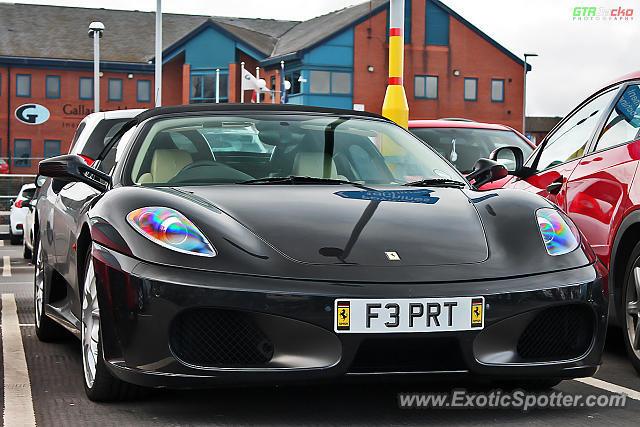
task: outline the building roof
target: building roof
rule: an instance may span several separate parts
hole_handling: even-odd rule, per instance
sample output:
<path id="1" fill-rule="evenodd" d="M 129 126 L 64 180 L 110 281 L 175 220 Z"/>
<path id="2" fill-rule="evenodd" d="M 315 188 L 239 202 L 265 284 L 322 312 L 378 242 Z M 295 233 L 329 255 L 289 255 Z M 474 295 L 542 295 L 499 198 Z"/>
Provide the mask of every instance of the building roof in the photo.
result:
<path id="1" fill-rule="evenodd" d="M 372 0 L 372 1 L 349 7 L 320 16 L 306 21 L 300 22 L 280 37 L 271 55 L 270 56 L 275 58 L 307 49 L 321 41 L 343 30 L 364 17 L 367 17 L 370 13 L 374 14 L 382 6 L 386 6 L 389 0 Z"/>
<path id="2" fill-rule="evenodd" d="M 562 117 L 557 116 L 553 117 L 532 117 L 526 117 L 526 132 L 540 132 L 544 133 L 548 132 L 558 123 L 562 120 Z"/>
<path id="3" fill-rule="evenodd" d="M 93 59 L 93 46 L 87 34 L 88 24 L 93 21 L 101 21 L 105 24 L 104 42 L 101 46 L 101 61 L 146 64 L 154 59 L 155 12 L 130 11 L 89 8 L 0 3 L 0 56 L 19 58 L 42 58 L 89 61 Z M 175 46 L 197 33 L 197 29 L 205 25 L 215 25 L 232 37 L 262 54 L 263 63 L 271 63 L 293 54 L 299 55 L 388 7 L 389 0 L 373 0 L 342 9 L 302 22 L 296 21 L 193 15 L 163 13 L 163 50 Z M 523 61 L 438 0 L 430 0 L 522 65 Z"/>

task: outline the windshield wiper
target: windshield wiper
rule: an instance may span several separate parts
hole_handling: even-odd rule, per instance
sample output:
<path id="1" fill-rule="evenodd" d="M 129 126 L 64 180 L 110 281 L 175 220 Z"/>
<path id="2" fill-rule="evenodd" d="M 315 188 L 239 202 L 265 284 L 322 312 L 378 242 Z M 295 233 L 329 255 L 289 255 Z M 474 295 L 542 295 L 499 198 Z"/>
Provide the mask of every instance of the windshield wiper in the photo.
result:
<path id="1" fill-rule="evenodd" d="M 415 187 L 432 186 L 447 187 L 462 188 L 466 186 L 465 182 L 450 179 L 436 178 L 432 178 L 430 179 L 426 179 L 410 182 L 402 185 L 407 186 L 417 186 Z"/>
<path id="2" fill-rule="evenodd" d="M 264 177 L 235 183 L 238 184 L 288 184 L 292 185 L 317 184 L 328 184 L 330 185 L 335 184 L 339 185 L 342 184 L 346 184 L 369 190 L 369 188 L 359 183 L 346 180 L 329 178 L 324 178 L 305 176 L 298 176 L 292 175 L 285 177 Z"/>

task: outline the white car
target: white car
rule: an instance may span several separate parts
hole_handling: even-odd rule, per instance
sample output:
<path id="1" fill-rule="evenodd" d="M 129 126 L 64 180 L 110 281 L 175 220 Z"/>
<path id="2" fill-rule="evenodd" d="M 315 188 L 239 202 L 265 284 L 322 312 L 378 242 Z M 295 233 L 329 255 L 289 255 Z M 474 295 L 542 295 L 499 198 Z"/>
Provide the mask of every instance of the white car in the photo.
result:
<path id="1" fill-rule="evenodd" d="M 9 232 L 11 244 L 19 244 L 23 234 L 24 224 L 26 215 L 29 210 L 28 206 L 23 205 L 24 202 L 31 199 L 34 195 L 36 190 L 35 184 L 24 184 L 21 188 L 16 198 L 12 204 L 10 210 L 10 228 Z"/>
<path id="2" fill-rule="evenodd" d="M 145 110 L 143 109 L 132 109 L 130 110 L 121 110 L 93 113 L 86 116 L 78 126 L 72 141 L 69 154 L 75 154 L 81 156 L 90 166 L 104 147 L 110 140 L 121 128 L 125 123 Z"/>

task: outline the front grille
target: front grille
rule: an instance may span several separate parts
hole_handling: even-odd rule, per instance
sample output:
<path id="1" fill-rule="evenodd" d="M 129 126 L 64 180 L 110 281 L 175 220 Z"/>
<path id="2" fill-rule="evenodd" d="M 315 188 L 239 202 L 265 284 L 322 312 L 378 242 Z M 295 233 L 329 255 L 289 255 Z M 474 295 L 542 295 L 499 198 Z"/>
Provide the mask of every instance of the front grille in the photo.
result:
<path id="1" fill-rule="evenodd" d="M 354 373 L 373 372 L 406 372 L 429 371 L 451 371 L 466 370 L 467 368 L 462 358 L 460 347 L 456 339 L 452 338 L 437 338 L 431 337 L 401 338 L 396 337 L 384 339 L 366 339 L 360 345 L 355 358 L 349 371 Z"/>
<path id="2" fill-rule="evenodd" d="M 237 311 L 208 308 L 199 308 L 185 311 L 176 317 L 172 324 L 170 335 L 170 346 L 175 356 L 180 360 L 188 364 L 205 367 L 264 367 L 273 357 L 274 345 L 257 325 L 250 314 Z"/>
<path id="3" fill-rule="evenodd" d="M 572 359 L 580 356 L 588 350 L 592 340 L 594 324 L 594 317 L 592 312 L 588 307 L 577 305 L 565 305 L 546 309 L 537 314 L 521 335 L 517 344 L 517 351 L 519 356 L 526 361 L 547 361 Z"/>

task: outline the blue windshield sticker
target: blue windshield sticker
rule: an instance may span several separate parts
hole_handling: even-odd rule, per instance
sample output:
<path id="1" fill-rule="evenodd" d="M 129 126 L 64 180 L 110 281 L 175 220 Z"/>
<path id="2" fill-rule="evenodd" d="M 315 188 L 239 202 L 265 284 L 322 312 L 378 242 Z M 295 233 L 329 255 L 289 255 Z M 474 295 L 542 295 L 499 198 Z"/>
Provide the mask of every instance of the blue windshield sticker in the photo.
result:
<path id="1" fill-rule="evenodd" d="M 381 190 L 349 191 L 342 191 L 333 193 L 344 198 L 365 200 L 374 201 L 400 202 L 430 204 L 434 204 L 438 202 L 440 198 L 430 195 L 435 190 L 390 190 L 389 191 Z"/>

